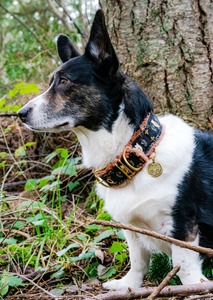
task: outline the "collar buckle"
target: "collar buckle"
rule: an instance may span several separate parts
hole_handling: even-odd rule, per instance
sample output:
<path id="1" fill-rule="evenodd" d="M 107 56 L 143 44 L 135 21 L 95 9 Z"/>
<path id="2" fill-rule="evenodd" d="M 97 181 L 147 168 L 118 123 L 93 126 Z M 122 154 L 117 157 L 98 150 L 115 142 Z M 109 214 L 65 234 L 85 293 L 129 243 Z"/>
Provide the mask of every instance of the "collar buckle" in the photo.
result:
<path id="1" fill-rule="evenodd" d="M 132 166 L 128 161 L 125 155 L 126 153 L 126 147 L 123 152 L 123 158 L 125 162 L 130 169 L 134 171 L 140 171 L 141 169 L 141 167 L 137 167 L 137 168 Z M 135 175 L 135 172 L 134 173 Z"/>

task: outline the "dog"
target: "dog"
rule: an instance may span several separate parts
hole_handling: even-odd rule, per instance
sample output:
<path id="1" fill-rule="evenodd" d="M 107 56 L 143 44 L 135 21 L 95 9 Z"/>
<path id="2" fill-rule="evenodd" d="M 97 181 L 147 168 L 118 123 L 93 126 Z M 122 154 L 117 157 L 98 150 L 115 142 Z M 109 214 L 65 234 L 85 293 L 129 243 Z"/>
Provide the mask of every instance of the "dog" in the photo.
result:
<path id="1" fill-rule="evenodd" d="M 98 178 L 97 187 L 97 194 L 105 200 L 105 208 L 116 221 L 150 230 L 196 245 L 213 248 L 213 137 L 211 133 L 200 131 L 191 127 L 178 117 L 173 115 L 167 115 L 160 117 L 154 115 L 151 102 L 134 81 L 127 77 L 119 67 L 119 62 L 111 42 L 106 27 L 103 12 L 100 8 L 96 13 L 88 42 L 83 56 L 76 50 L 68 37 L 62 34 L 58 36 L 57 45 L 58 53 L 62 63 L 55 71 L 50 80 L 49 89 L 26 104 L 18 113 L 19 117 L 28 128 L 35 131 L 58 132 L 65 130 L 72 130 L 78 137 L 82 146 L 83 162 L 86 167 L 96 169 L 95 174 Z M 128 288 L 137 288 L 142 285 L 144 276 L 148 270 L 149 266 L 151 253 L 155 251 L 161 251 L 172 257 L 173 265 L 180 265 L 179 277 L 183 284 L 194 284 L 206 279 L 201 270 L 201 260 L 198 253 L 160 240 L 126 230 L 124 232 L 129 247 L 131 266 L 130 271 L 121 279 L 109 281 L 103 284 L 104 288 L 117 290 Z M 153 137 L 149 134 L 151 130 Z"/>

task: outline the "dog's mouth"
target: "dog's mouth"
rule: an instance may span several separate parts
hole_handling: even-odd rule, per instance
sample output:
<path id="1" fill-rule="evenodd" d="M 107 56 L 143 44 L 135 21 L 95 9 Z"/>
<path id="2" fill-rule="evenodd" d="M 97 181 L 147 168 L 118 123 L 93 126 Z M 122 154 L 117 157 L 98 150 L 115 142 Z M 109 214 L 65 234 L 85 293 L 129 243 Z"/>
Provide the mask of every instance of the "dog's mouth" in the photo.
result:
<path id="1" fill-rule="evenodd" d="M 57 128 L 64 127 L 69 125 L 69 122 L 65 122 L 61 124 L 54 127 Z"/>

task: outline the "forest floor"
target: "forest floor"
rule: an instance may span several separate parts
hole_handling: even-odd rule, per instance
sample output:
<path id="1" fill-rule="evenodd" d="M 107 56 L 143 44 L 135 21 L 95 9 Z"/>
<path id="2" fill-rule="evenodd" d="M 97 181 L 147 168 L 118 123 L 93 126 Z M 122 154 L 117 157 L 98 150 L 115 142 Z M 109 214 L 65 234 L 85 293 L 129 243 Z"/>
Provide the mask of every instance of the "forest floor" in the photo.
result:
<path id="1" fill-rule="evenodd" d="M 0 269 L 0 294 L 3 299 L 51 299 L 49 293 L 60 299 L 82 299 L 89 298 L 94 299 L 95 295 L 106 292 L 102 287 L 102 283 L 110 278 L 121 278 L 126 274 L 130 266 L 127 246 L 122 231 L 111 228 L 106 228 L 96 225 L 89 225 L 90 219 L 111 220 L 110 216 L 103 210 L 103 201 L 96 196 L 92 171 L 82 167 L 82 156 L 81 149 L 76 137 L 70 132 L 64 132 L 59 135 L 55 134 L 36 133 L 28 130 L 21 123 L 17 117 L 1 117 L 0 154 L 1 200 Z M 160 282 L 151 280 L 147 277 L 144 282 L 144 286 L 157 286 Z M 161 281 L 165 276 L 168 270 L 163 270 Z"/>
<path id="2" fill-rule="evenodd" d="M 128 248 L 122 230 L 90 224 L 90 220 L 112 220 L 104 209 L 104 201 L 98 198 L 95 192 L 95 179 L 91 170 L 85 169 L 82 165 L 82 157 L 81 148 L 77 138 L 72 132 L 64 132 L 59 134 L 49 133 L 38 133 L 27 130 L 16 116 L 7 115 L 4 98 L 0 103 L 0 128 L 0 214 L 0 299 L 95 299 L 96 295 L 107 293 L 102 287 L 102 283 L 110 279 L 120 279 L 127 273 L 130 268 Z M 142 286 L 149 287 L 158 286 L 172 268 L 171 260 L 165 255 L 155 253 L 152 258 L 151 266 Z M 24 86 L 21 82 L 9 95 L 8 100 L 11 109 L 18 109 L 13 103 L 19 103 L 20 95 L 39 91 L 35 85 Z M 205 276 L 213 277 L 213 263 L 205 265 Z M 171 285 L 180 284 L 180 279 L 176 276 L 168 283 Z M 30 99 L 25 96 L 21 96 L 24 104 Z M 185 297 L 177 296 L 166 299 L 182 299 Z M 20 93 L 16 101 L 10 99 L 17 96 L 18 89 Z"/>

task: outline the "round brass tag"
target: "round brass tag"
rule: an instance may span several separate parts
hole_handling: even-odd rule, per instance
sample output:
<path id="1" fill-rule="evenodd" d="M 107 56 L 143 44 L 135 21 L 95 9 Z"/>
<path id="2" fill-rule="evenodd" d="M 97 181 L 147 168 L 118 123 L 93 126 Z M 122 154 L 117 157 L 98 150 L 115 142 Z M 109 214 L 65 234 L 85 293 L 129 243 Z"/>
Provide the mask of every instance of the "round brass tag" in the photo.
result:
<path id="1" fill-rule="evenodd" d="M 162 174 L 163 170 L 163 168 L 161 164 L 157 162 L 154 162 L 150 163 L 147 167 L 147 173 L 151 176 L 155 178 L 160 176 Z"/>

